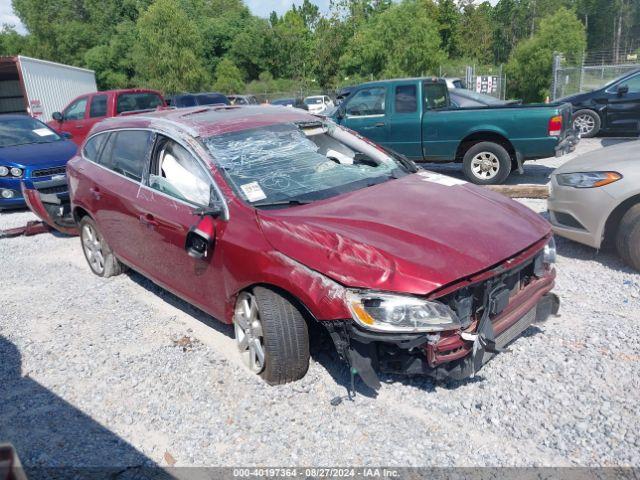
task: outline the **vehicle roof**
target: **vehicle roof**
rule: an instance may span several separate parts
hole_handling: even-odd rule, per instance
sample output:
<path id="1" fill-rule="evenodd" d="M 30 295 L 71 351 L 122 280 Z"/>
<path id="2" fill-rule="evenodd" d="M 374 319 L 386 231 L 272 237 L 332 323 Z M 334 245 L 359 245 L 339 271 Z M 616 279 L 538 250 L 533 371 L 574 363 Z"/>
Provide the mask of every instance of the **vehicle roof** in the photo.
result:
<path id="1" fill-rule="evenodd" d="M 358 87 L 365 86 L 369 86 L 386 85 L 390 83 L 402 82 L 409 81 L 423 81 L 425 80 L 440 81 L 444 82 L 445 80 L 443 78 L 435 77 L 412 77 L 408 78 L 399 78 L 380 80 L 372 81 L 363 83 L 358 85 Z"/>
<path id="2" fill-rule="evenodd" d="M 109 118 L 102 121 L 94 128 L 93 133 L 118 128 L 144 128 L 157 127 L 164 130 L 174 130 L 181 131 L 195 137 L 206 137 L 277 124 L 305 122 L 318 122 L 319 118 L 302 110 L 292 109 L 285 109 L 281 107 L 265 105 L 255 106 L 198 106 L 180 109 L 166 109 L 132 115 Z"/>
<path id="3" fill-rule="evenodd" d="M 116 89 L 100 91 L 90 93 L 85 95 L 96 94 L 109 94 L 130 93 L 156 93 L 162 95 L 160 91 L 151 89 L 139 88 L 131 88 L 129 89 Z"/>

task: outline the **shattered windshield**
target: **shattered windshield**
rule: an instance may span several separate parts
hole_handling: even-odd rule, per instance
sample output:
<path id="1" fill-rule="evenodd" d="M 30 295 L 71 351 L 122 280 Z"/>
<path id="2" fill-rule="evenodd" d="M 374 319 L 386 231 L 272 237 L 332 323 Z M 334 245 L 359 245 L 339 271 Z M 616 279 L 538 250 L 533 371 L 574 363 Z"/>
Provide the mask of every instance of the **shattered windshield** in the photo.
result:
<path id="1" fill-rule="evenodd" d="M 380 183 L 407 174 L 406 170 L 394 159 L 361 139 L 334 125 L 327 126 L 319 123 L 312 128 L 302 128 L 294 124 L 280 124 L 240 131 L 207 138 L 203 141 L 237 193 L 248 202 L 257 206 L 283 202 L 295 202 L 304 203 L 329 197 Z"/>

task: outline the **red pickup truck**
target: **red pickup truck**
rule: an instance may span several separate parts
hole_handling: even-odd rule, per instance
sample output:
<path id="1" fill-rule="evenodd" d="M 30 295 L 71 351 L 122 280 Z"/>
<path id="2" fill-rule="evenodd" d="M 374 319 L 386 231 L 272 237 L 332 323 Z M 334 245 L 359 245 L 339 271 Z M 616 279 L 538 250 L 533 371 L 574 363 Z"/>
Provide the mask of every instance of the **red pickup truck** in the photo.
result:
<path id="1" fill-rule="evenodd" d="M 72 140 L 78 145 L 82 144 L 92 127 L 101 120 L 108 117 L 114 117 L 129 112 L 151 110 L 166 106 L 165 100 L 160 92 L 154 90 L 140 89 L 122 89 L 118 90 L 102 91 L 84 95 L 75 99 L 61 112 L 53 112 L 53 120 L 48 123 L 50 127 L 59 132 L 67 132 L 72 136 Z"/>

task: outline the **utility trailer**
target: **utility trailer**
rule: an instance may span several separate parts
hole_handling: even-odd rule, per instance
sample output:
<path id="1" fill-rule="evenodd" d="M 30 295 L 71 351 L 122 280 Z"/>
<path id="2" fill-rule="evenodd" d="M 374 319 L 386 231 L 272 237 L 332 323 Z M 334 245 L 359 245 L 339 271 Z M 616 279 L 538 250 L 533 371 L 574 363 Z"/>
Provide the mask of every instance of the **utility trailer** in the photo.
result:
<path id="1" fill-rule="evenodd" d="M 0 57 L 0 114 L 9 113 L 23 113 L 28 114 L 44 122 L 51 121 L 53 112 L 60 111 L 73 99 L 81 95 L 97 91 L 95 72 L 91 70 L 22 56 Z"/>

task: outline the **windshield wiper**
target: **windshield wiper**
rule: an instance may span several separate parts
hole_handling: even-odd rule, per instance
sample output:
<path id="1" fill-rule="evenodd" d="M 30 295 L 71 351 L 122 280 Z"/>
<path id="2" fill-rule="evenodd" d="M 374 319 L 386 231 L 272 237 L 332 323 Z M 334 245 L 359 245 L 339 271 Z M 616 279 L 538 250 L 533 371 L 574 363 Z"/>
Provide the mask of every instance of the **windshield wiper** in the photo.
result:
<path id="1" fill-rule="evenodd" d="M 252 202 L 252 206 L 257 207 L 283 206 L 292 206 L 305 205 L 311 203 L 311 201 L 300 200 L 290 199 L 291 200 L 273 201 L 265 201 L 253 203 Z"/>

